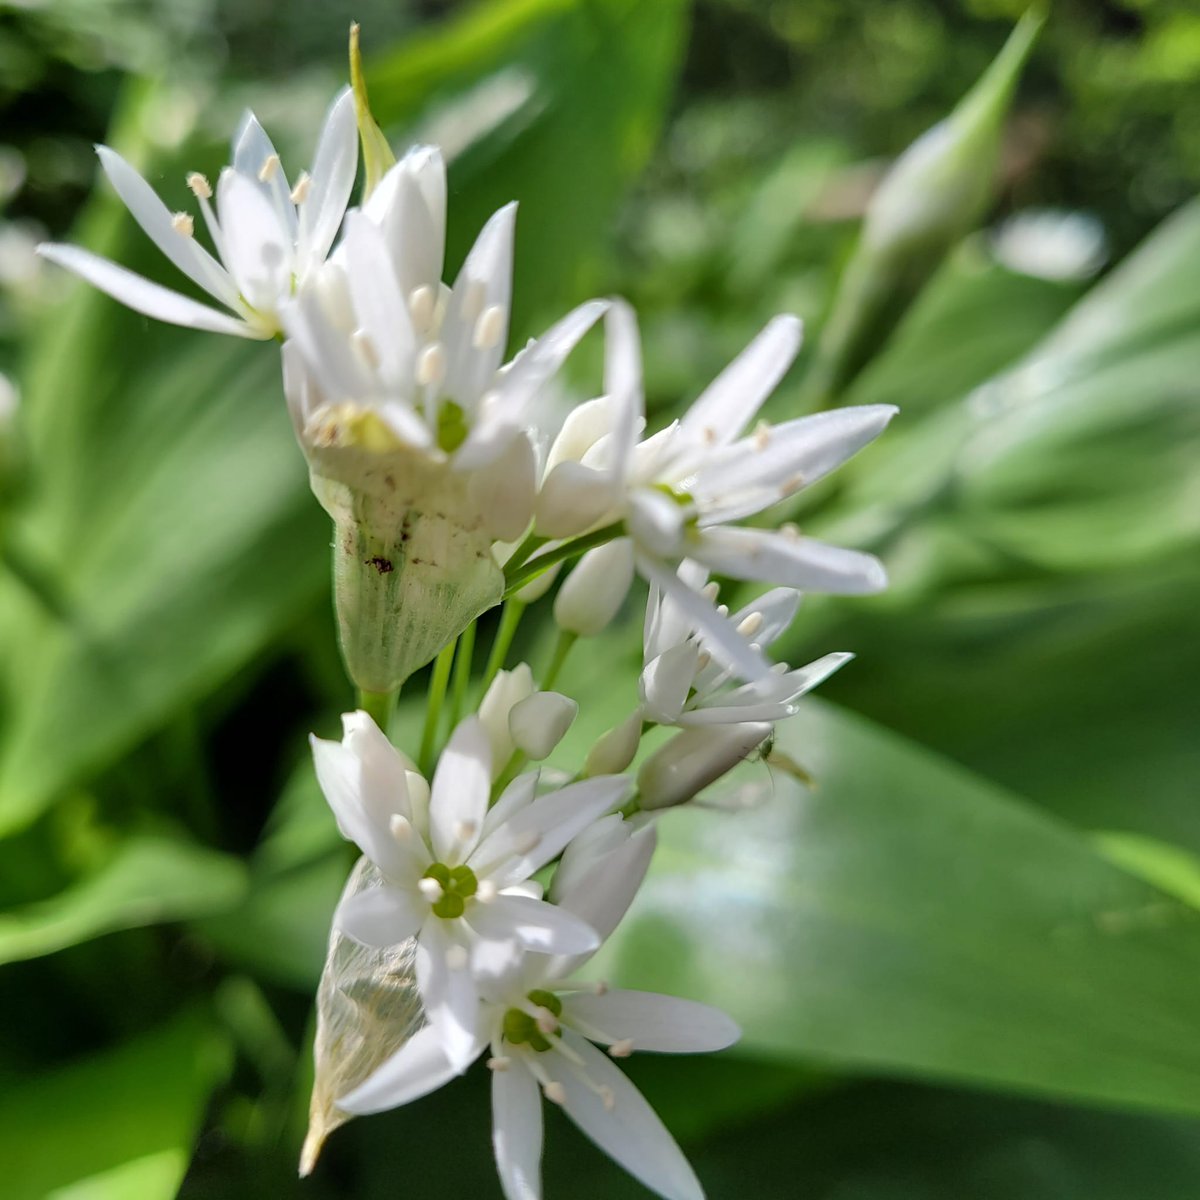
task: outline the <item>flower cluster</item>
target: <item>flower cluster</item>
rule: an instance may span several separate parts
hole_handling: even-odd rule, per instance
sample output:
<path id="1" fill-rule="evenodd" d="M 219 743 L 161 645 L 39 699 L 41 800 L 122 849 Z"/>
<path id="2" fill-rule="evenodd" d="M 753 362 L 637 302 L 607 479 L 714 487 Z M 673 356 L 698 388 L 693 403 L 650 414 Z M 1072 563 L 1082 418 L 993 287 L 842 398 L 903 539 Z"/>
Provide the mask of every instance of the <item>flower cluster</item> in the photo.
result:
<path id="1" fill-rule="evenodd" d="M 649 868 L 662 813 L 695 797 L 762 746 L 800 698 L 850 657 L 835 653 L 795 670 L 766 654 L 794 617 L 802 592 L 865 593 L 883 588 L 886 576 L 873 556 L 747 521 L 828 474 L 882 431 L 895 411 L 887 406 L 845 408 L 769 425 L 756 417 L 800 349 L 800 321 L 778 316 L 672 425 L 647 433 L 637 319 L 622 299 L 585 302 L 507 361 L 516 205 L 505 205 L 485 225 L 451 285 L 443 282 L 447 199 L 446 168 L 438 148 L 421 145 L 390 161 L 352 58 L 356 86 L 334 99 L 309 170 L 290 182 L 267 134 L 248 114 L 215 186 L 197 172 L 186 177 L 213 250 L 201 246 L 194 214 L 171 211 L 117 152 L 100 147 L 102 168 L 137 221 L 174 264 L 228 311 L 209 307 L 72 246 L 44 246 L 41 252 L 140 312 L 180 325 L 281 343 L 284 391 L 315 494 L 334 521 L 334 578 L 341 647 L 361 708 L 345 716 L 341 741 L 312 739 L 317 777 L 343 835 L 362 850 L 368 869 L 355 871 L 334 917 L 334 938 L 371 948 L 408 947 L 420 1028 L 334 1098 L 341 1114 L 377 1112 L 424 1096 L 486 1055 L 493 1082 L 495 1159 L 508 1200 L 540 1196 L 541 1096 L 561 1106 L 583 1132 L 656 1193 L 683 1200 L 703 1193 L 674 1140 L 614 1063 L 634 1051 L 713 1051 L 739 1036 L 731 1019 L 698 1002 L 571 981 L 623 918 Z M 547 766 L 577 716 L 577 703 L 554 687 L 572 645 L 609 627 L 639 576 L 648 583 L 643 670 L 626 718 L 572 761 Z M 600 392 L 555 421 L 546 394 L 573 349 L 596 326 L 606 347 Z M 527 664 L 503 669 L 517 620 L 554 583 L 558 649 L 539 682 Z M 434 659 L 421 752 L 410 759 L 387 738 L 390 705 L 404 680 Z M 467 712 L 477 618 L 505 603 L 473 712 Z M 730 615 L 708 574 L 772 587 Z M 350 207 L 361 135 L 368 170 L 360 204 Z"/>

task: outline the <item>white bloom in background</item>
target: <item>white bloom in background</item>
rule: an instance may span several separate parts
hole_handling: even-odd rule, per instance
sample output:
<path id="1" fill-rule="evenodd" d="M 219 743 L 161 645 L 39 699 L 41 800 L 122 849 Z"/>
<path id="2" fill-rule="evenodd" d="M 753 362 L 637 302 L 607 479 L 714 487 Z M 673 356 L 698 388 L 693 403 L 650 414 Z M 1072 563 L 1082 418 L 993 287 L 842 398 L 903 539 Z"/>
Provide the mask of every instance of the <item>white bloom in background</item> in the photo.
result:
<path id="1" fill-rule="evenodd" d="M 530 876 L 558 855 L 575 835 L 621 801 L 629 785 L 624 777 L 604 777 L 577 783 L 535 799 L 536 775 L 519 776 L 489 810 L 491 767 L 487 737 L 477 717 L 461 722 L 439 759 L 427 802 L 410 787 L 411 765 L 399 755 L 365 712 L 346 715 L 341 743 L 312 738 L 318 780 L 345 836 L 355 841 L 384 877 L 384 885 L 349 896 L 335 912 L 335 925 L 365 945 L 386 946 L 416 937 L 416 982 L 426 1016 L 453 1068 L 463 1070 L 475 1055 L 479 1004 L 477 973 L 509 966 L 522 948 L 550 954 L 576 954 L 596 949 L 600 935 L 568 909 L 543 901 Z"/>
<path id="2" fill-rule="evenodd" d="M 552 691 L 538 691 L 516 704 L 509 713 L 509 728 L 512 740 L 517 749 L 533 761 L 542 761 L 551 754 L 570 728 L 578 712 L 578 703 L 563 694 Z"/>
<path id="3" fill-rule="evenodd" d="M 1009 217 L 996 228 L 991 237 L 991 248 L 996 259 L 1011 271 L 1057 282 L 1085 281 L 1095 275 L 1108 259 L 1108 245 L 1103 225 L 1096 217 L 1086 212 L 1048 209 L 1033 209 L 1018 212 Z"/>
<path id="4" fill-rule="evenodd" d="M 535 693 L 536 689 L 531 669 L 527 663 L 523 662 L 511 669 L 502 669 L 497 672 L 479 704 L 478 714 L 490 743 L 493 779 L 502 772 L 516 749 L 509 723 L 510 714 L 517 705 Z"/>
<path id="5" fill-rule="evenodd" d="M 733 578 L 776 583 L 804 590 L 849 594 L 874 592 L 886 586 L 885 570 L 874 556 L 820 542 L 794 531 L 738 527 L 734 523 L 757 514 L 825 476 L 881 433 L 897 410 L 886 404 L 828 411 L 743 433 L 792 362 L 800 345 L 801 327 L 796 317 L 778 316 L 706 390 L 677 423 L 639 442 L 643 422 L 640 351 L 635 318 L 627 305 L 614 301 L 607 318 L 605 396 L 575 411 L 552 446 L 535 512 L 536 528 L 546 536 L 563 539 L 620 520 L 633 542 L 638 571 L 677 601 L 746 676 L 764 675 L 767 665 L 725 622 L 714 620 L 712 605 L 679 582 L 674 571 L 684 557 Z"/>
<path id="6" fill-rule="evenodd" d="M 815 687 L 854 656 L 848 653 L 831 653 L 803 667 L 790 670 L 785 663 L 775 664 L 768 675 L 759 675 L 741 684 L 737 666 L 705 638 L 705 629 L 683 612 L 674 598 L 655 583 L 650 588 L 643 635 L 645 665 L 639 683 L 644 718 L 665 725 L 713 725 L 751 721 L 779 721 L 796 713 L 796 699 Z M 802 595 L 792 588 L 774 588 L 729 617 L 729 624 L 751 646 L 761 650 L 771 645 L 791 624 Z M 685 562 L 678 573 L 681 584 L 716 598 L 716 584 L 706 584 L 707 571 L 695 563 Z"/>
<path id="7" fill-rule="evenodd" d="M 271 140 L 251 112 L 246 114 L 233 140 L 233 162 L 219 174 L 215 190 L 204 176 L 193 171 L 187 178 L 216 251 L 215 257 L 197 241 L 194 216 L 186 212 L 172 213 L 142 176 L 115 151 L 102 145 L 97 149 L 104 172 L 138 224 L 178 269 L 234 315 L 229 315 L 163 287 L 82 248 L 58 244 L 42 245 L 39 252 L 134 310 L 174 325 L 267 340 L 280 332 L 279 307 L 324 262 L 343 219 L 357 169 L 357 137 L 353 97 L 345 88 L 330 106 L 311 167 L 290 185 Z"/>
<path id="8" fill-rule="evenodd" d="M 475 1051 L 490 1047 L 488 1065 L 493 1073 L 493 1148 L 506 1200 L 536 1200 L 541 1196 L 540 1165 L 543 1144 L 542 1095 L 559 1105 L 584 1134 L 645 1185 L 670 1200 L 698 1200 L 704 1194 L 694 1173 L 659 1117 L 612 1062 L 640 1050 L 673 1053 L 721 1050 L 737 1040 L 740 1030 L 727 1016 L 710 1006 L 662 995 L 563 982 L 580 960 L 530 954 L 514 969 L 486 981 Z M 607 936 L 620 920 L 641 883 L 654 846 L 654 830 L 613 815 L 591 827 L 564 853 L 551 894 Z M 415 1099 L 444 1084 L 454 1072 L 435 1031 L 426 1027 L 365 1082 L 337 1102 L 340 1108 L 355 1114 L 381 1111 Z"/>

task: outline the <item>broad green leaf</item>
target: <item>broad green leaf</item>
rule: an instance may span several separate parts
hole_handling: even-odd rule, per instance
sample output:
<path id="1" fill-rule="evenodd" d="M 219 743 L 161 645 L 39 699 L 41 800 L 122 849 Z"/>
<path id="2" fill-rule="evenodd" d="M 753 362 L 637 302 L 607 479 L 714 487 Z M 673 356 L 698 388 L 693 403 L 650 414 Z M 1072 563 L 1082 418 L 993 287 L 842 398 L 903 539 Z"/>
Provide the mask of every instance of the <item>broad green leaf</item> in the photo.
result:
<path id="1" fill-rule="evenodd" d="M 778 770 L 765 800 L 756 809 L 724 813 L 692 808 L 667 815 L 651 877 L 623 926 L 593 965 L 596 973 L 626 985 L 703 998 L 735 1014 L 743 1026 L 745 1052 L 851 1068 L 931 1077 L 1086 1101 L 1200 1114 L 1200 914 L 1108 864 L 1079 836 L 994 787 L 863 721 L 815 703 L 780 728 L 779 746 L 818 780 L 811 794 Z M 764 787 L 766 768 L 749 768 L 753 786 Z"/>
<path id="2" fill-rule="evenodd" d="M 1127 833 L 1104 832 L 1096 835 L 1096 841 L 1104 855 L 1128 872 L 1144 879 L 1162 891 L 1200 909 L 1200 859 L 1194 854 L 1177 846 L 1162 843 L 1151 838 Z"/>
<path id="3" fill-rule="evenodd" d="M 0 1106 L 0 1149 L 5 1197 L 14 1200 L 167 1200 L 175 1195 L 191 1158 L 192 1145 L 211 1091 L 228 1073 L 231 1059 L 226 1041 L 201 1015 L 189 1014 L 154 1032 L 91 1057 L 23 1079 L 7 1080 Z"/>
<path id="4" fill-rule="evenodd" d="M 0 913 L 0 963 L 31 959 L 115 931 L 204 916 L 233 908 L 245 893 L 247 881 L 244 867 L 234 858 L 165 837 L 142 835 L 127 840 L 103 867 L 48 900 Z"/>

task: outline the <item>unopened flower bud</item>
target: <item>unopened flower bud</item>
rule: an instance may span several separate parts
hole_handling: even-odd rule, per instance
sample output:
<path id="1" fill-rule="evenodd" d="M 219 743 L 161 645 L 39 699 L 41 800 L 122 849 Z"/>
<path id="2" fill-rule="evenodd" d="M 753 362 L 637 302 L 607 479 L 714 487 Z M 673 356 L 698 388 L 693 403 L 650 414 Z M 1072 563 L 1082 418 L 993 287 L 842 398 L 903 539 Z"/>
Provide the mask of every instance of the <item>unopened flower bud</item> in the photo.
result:
<path id="1" fill-rule="evenodd" d="M 676 734 L 644 763 L 638 773 L 637 782 L 643 810 L 652 810 L 679 805 L 691 799 L 734 767 L 756 749 L 770 734 L 772 726 L 769 722 L 749 722 L 717 727 L 693 727 Z"/>
<path id="2" fill-rule="evenodd" d="M 535 527 L 540 534 L 549 538 L 560 539 L 572 537 L 582 533 L 600 522 L 612 507 L 614 500 L 613 482 L 607 475 L 575 462 L 562 462 L 553 469 L 544 481 L 535 506 Z"/>
<path id="3" fill-rule="evenodd" d="M 583 555 L 557 593 L 554 604 L 554 618 L 561 629 L 583 636 L 592 636 L 602 632 L 617 614 L 632 582 L 634 567 L 632 543 L 629 538 L 621 538 L 589 551 Z"/>
<path id="4" fill-rule="evenodd" d="M 513 744 L 533 761 L 542 761 L 550 755 L 569 729 L 579 710 L 575 701 L 557 692 L 547 691 L 534 693 L 514 705 L 509 714 L 509 730 Z"/>
<path id="5" fill-rule="evenodd" d="M 640 709 L 635 709 L 625 720 L 607 732 L 593 745 L 586 758 L 584 774 L 590 776 L 621 773 L 630 765 L 638 750 L 642 733 L 643 715 Z"/>
<path id="6" fill-rule="evenodd" d="M 515 748 L 509 725 L 509 717 L 514 707 L 534 693 L 533 677 L 528 664 L 522 663 L 513 669 L 499 671 L 489 687 L 479 706 L 479 716 L 491 745 L 493 777 L 497 777 L 507 764 Z"/>

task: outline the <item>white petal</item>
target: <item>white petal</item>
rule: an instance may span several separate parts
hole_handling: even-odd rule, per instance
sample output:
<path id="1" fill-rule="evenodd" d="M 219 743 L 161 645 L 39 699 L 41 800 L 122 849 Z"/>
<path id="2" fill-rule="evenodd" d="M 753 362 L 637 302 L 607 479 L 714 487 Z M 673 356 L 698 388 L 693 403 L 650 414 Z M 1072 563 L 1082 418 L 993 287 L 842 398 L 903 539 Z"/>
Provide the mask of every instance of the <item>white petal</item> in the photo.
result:
<path id="1" fill-rule="evenodd" d="M 761 623 L 753 635 L 753 641 L 764 647 L 771 645 L 792 624 L 803 596 L 797 589 L 778 587 L 772 589 L 747 604 L 731 616 L 730 621 L 736 627 L 753 614 L 758 614 Z"/>
<path id="2" fill-rule="evenodd" d="M 553 608 L 554 618 L 559 627 L 582 636 L 595 636 L 604 630 L 617 615 L 628 593 L 634 574 L 633 546 L 629 538 L 618 538 L 613 541 L 588 551 L 578 561 L 556 595 Z"/>
<path id="3" fill-rule="evenodd" d="M 709 1005 L 660 994 L 616 989 L 601 994 L 575 993 L 564 997 L 564 1020 L 578 1019 L 581 1023 L 603 1031 L 614 1041 L 632 1040 L 634 1051 L 650 1051 L 668 1053 L 687 1053 L 717 1051 L 735 1043 L 740 1038 L 740 1029 L 725 1013 Z"/>
<path id="4" fill-rule="evenodd" d="M 295 209 L 290 199 L 290 186 L 273 144 L 253 113 L 247 109 L 233 139 L 233 169 L 259 191 L 280 220 L 287 235 L 294 241 L 298 230 Z M 272 157 L 277 161 L 275 167 L 268 171 L 266 180 L 262 178 L 263 168 Z"/>
<path id="5" fill-rule="evenodd" d="M 543 796 L 519 811 L 482 842 L 471 857 L 470 864 L 478 875 L 486 875 L 501 888 L 527 878 L 558 855 L 570 841 L 593 821 L 622 802 L 630 784 L 625 776 L 599 776 L 577 782 Z"/>
<path id="6" fill-rule="evenodd" d="M 515 541 L 523 535 L 532 520 L 537 484 L 537 469 L 536 454 L 528 436 L 521 431 L 510 438 L 507 448 L 491 462 L 470 474 L 468 487 L 471 498 L 483 516 L 488 535 L 495 540 Z M 460 465 L 456 454 L 455 465 Z"/>
<path id="7" fill-rule="evenodd" d="M 464 263 L 456 280 L 443 324 L 443 338 L 448 364 L 444 393 L 470 410 L 487 389 L 503 359 L 508 333 L 516 204 L 510 203 L 496 212 L 484 227 Z M 497 309 L 503 314 L 498 337 L 482 347 L 475 345 L 476 326 L 481 314 L 490 309 Z"/>
<path id="8" fill-rule="evenodd" d="M 688 638 L 694 631 L 694 624 L 685 611 L 656 585 L 651 583 L 643 631 L 644 661 L 649 661 Z M 708 582 L 708 570 L 701 565 L 685 558 L 676 572 L 680 582 L 692 592 L 699 594 Z"/>
<path id="9" fill-rule="evenodd" d="M 596 470 L 571 461 L 564 461 L 555 466 L 544 479 L 535 507 L 535 526 L 541 535 L 554 539 L 568 538 L 582 533 L 596 525 L 613 509 L 618 493 L 610 472 Z"/>
<path id="10" fill-rule="evenodd" d="M 348 1113 L 359 1115 L 375 1113 L 400 1106 L 426 1095 L 447 1083 L 459 1073 L 447 1059 L 437 1031 L 430 1026 L 424 1026 L 398 1052 L 385 1062 L 361 1084 L 336 1101 L 337 1107 Z"/>
<path id="11" fill-rule="evenodd" d="M 40 255 L 79 276 L 92 285 L 137 312 L 168 323 L 204 331 L 228 334 L 251 339 L 265 339 L 271 335 L 253 328 L 243 321 L 234 318 L 161 286 L 86 250 L 71 245 L 43 244 L 37 248 Z"/>
<path id="12" fill-rule="evenodd" d="M 281 300 L 290 294 L 294 255 L 294 249 L 283 219 L 253 181 L 235 171 L 223 171 L 217 186 L 218 209 L 227 267 L 241 294 L 253 309 L 267 313 L 275 312 Z"/>
<path id="13" fill-rule="evenodd" d="M 514 706 L 509 715 L 510 732 L 515 746 L 532 761 L 539 762 L 549 757 L 570 728 L 578 712 L 578 703 L 561 693 L 548 691 L 537 692 Z"/>
<path id="14" fill-rule="evenodd" d="M 464 862 L 479 842 L 488 807 L 491 779 L 491 750 L 487 733 L 478 717 L 472 716 L 462 721 L 455 730 L 439 759 L 431 786 L 430 813 L 430 830 L 434 854 L 440 862 L 454 864 Z"/>
<path id="15" fill-rule="evenodd" d="M 436 146 L 415 146 L 390 168 L 366 203 L 364 211 L 382 229 L 399 282 L 408 296 L 419 287 L 429 287 L 435 294 L 442 280 L 446 211 L 446 180 L 444 160 Z"/>
<path id="16" fill-rule="evenodd" d="M 349 214 L 344 242 L 348 282 L 358 324 L 368 337 L 379 364 L 379 376 L 388 388 L 409 397 L 417 344 L 407 304 L 392 270 L 383 237 L 377 226 L 358 212 Z"/>
<path id="17" fill-rule="evenodd" d="M 372 820 L 385 826 L 393 814 L 399 814 L 411 822 L 414 816 L 408 801 L 407 775 L 414 765 L 395 748 L 370 715 L 361 710 L 343 715 L 343 745 L 360 763 L 359 792 L 362 803 Z"/>
<path id="18" fill-rule="evenodd" d="M 313 160 L 309 193 L 299 208 L 299 258 L 301 267 L 307 269 L 325 258 L 344 216 L 357 170 L 357 126 L 351 88 L 342 89 L 332 103 L 325 120 Z"/>
<path id="19" fill-rule="evenodd" d="M 372 392 L 371 379 L 361 359 L 354 351 L 347 333 L 336 325 L 327 311 L 320 286 L 307 286 L 292 300 L 280 305 L 279 318 L 289 337 L 294 341 L 328 397 L 333 400 L 360 399 Z M 332 275 L 341 272 L 335 264 L 328 264 L 324 270 Z"/>
<path id="20" fill-rule="evenodd" d="M 630 495 L 627 525 L 630 534 L 641 548 L 658 557 L 677 557 L 681 553 L 684 522 L 688 512 L 671 497 L 658 490 L 639 488 Z"/>
<path id="21" fill-rule="evenodd" d="M 802 327 L 798 318 L 786 314 L 775 317 L 738 357 L 717 377 L 693 404 L 681 422 L 681 431 L 689 441 L 710 445 L 722 445 L 731 441 L 753 418 L 792 364 L 801 345 Z"/>
<path id="22" fill-rule="evenodd" d="M 238 307 L 237 289 L 222 266 L 192 237 L 185 236 L 175 229 L 172 214 L 143 177 L 121 156 L 107 146 L 97 146 L 97 152 L 106 175 L 138 224 L 175 266 L 211 295 L 234 310 Z"/>
<path id="23" fill-rule="evenodd" d="M 677 733 L 640 765 L 637 778 L 642 810 L 651 811 L 686 803 L 749 756 L 771 733 L 770 722 L 750 721 L 713 727 L 686 728 Z"/>
<path id="24" fill-rule="evenodd" d="M 478 715 L 487 734 L 490 748 L 493 779 L 498 777 L 508 763 L 514 749 L 509 728 L 509 715 L 513 706 L 534 692 L 532 673 L 527 663 L 522 663 L 513 669 L 499 671 L 479 704 Z"/>
<path id="25" fill-rule="evenodd" d="M 625 301 L 613 300 L 605 318 L 606 341 L 605 352 L 605 388 L 613 402 L 612 431 L 612 455 L 608 470 L 614 480 L 623 481 L 627 475 L 644 414 L 644 401 L 640 344 L 636 316 L 632 308 Z"/>
<path id="26" fill-rule="evenodd" d="M 507 822 L 517 813 L 533 802 L 539 778 L 539 771 L 532 771 L 519 776 L 510 783 L 495 803 L 489 809 L 482 832 L 484 840 Z"/>
<path id="27" fill-rule="evenodd" d="M 606 1055 L 571 1031 L 565 1029 L 564 1037 L 568 1044 L 584 1061 L 583 1071 L 592 1083 L 610 1089 L 613 1105 L 608 1110 L 600 1096 L 571 1070 L 559 1070 L 560 1081 L 566 1091 L 565 1112 L 584 1134 L 633 1176 L 668 1200 L 703 1200 L 703 1192 L 693 1171 L 672 1137 L 648 1103 Z"/>
<path id="28" fill-rule="evenodd" d="M 406 940 L 416 934 L 428 910 L 419 908 L 410 894 L 405 890 L 384 885 L 349 895 L 339 905 L 334 916 L 334 926 L 363 945 L 378 947 L 390 946 Z"/>
<path id="29" fill-rule="evenodd" d="M 610 397 L 604 396 L 579 404 L 569 412 L 552 444 L 546 461 L 545 472 L 546 477 L 562 462 L 579 462 L 591 447 L 611 432 L 613 419 L 613 403 Z"/>
<path id="30" fill-rule="evenodd" d="M 637 555 L 637 568 L 650 582 L 658 585 L 660 589 L 681 611 L 695 628 L 712 644 L 743 678 L 754 679 L 770 674 L 770 667 L 761 654 L 753 650 L 747 640 L 739 634 L 727 618 L 721 616 L 711 602 L 691 588 L 672 571 L 644 555 Z"/>
<path id="31" fill-rule="evenodd" d="M 838 594 L 868 594 L 880 591 L 887 586 L 886 572 L 874 556 L 789 533 L 746 528 L 723 528 L 706 529 L 690 549 L 693 556 L 717 572 L 737 578 L 777 583 L 805 590 Z"/>
<path id="32" fill-rule="evenodd" d="M 478 992 L 469 969 L 469 957 L 464 946 L 444 928 L 448 923 L 432 915 L 425 922 L 418 937 L 415 959 L 416 980 L 427 1020 L 438 1031 L 446 1057 L 457 1073 L 462 1073 L 478 1055 L 482 1040 L 479 1024 L 480 1006 Z M 464 966 L 451 965 L 450 958 L 455 950 L 463 950 Z"/>
<path id="33" fill-rule="evenodd" d="M 521 1061 L 521 1056 L 514 1054 L 508 1069 L 492 1071 L 493 1146 L 497 1168 L 505 1200 L 541 1200 L 540 1168 L 543 1140 L 543 1126 L 540 1091 L 537 1082 Z"/>
<path id="34" fill-rule="evenodd" d="M 639 680 L 643 711 L 646 718 L 661 724 L 672 725 L 679 719 L 698 671 L 700 648 L 696 641 L 689 641 L 672 647 L 646 665 Z"/>
<path id="35" fill-rule="evenodd" d="M 601 944 L 598 935 L 580 918 L 567 910 L 540 900 L 502 893 L 486 904 L 476 903 L 471 905 L 466 915 L 467 922 L 479 937 L 498 942 L 517 941 L 527 949 L 541 954 L 572 955 L 593 951 Z"/>

